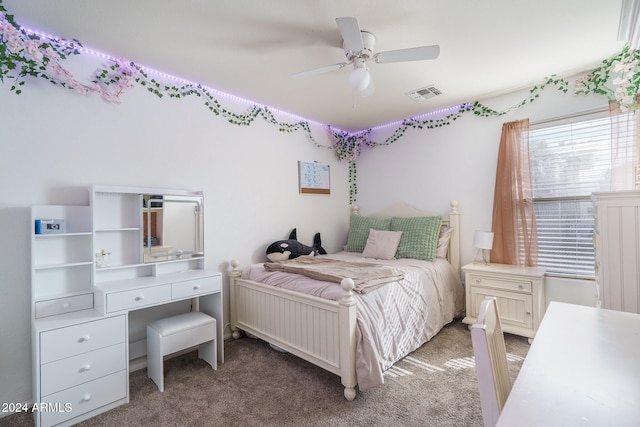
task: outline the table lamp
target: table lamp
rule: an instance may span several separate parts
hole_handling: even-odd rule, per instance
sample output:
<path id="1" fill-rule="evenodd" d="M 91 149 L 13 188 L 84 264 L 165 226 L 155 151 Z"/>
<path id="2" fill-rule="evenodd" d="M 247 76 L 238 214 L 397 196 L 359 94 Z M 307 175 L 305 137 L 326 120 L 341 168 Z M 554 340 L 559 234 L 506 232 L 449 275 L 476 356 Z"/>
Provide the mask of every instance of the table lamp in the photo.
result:
<path id="1" fill-rule="evenodd" d="M 480 253 L 481 255 L 482 261 L 485 265 L 489 265 L 488 259 L 488 255 L 487 251 L 491 250 L 493 245 L 494 232 L 476 230 L 474 236 L 474 247 L 477 249 L 474 261 L 475 264 L 478 260 Z"/>

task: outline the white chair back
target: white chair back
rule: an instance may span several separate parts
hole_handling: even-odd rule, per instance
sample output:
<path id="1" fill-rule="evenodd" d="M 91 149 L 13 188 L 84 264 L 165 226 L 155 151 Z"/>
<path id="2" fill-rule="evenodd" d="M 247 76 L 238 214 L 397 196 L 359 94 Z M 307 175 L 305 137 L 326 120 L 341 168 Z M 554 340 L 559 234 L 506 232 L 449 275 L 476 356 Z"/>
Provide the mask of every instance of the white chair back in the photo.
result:
<path id="1" fill-rule="evenodd" d="M 496 423 L 508 396 L 511 390 L 511 383 L 506 354 L 506 350 L 498 312 L 497 301 L 495 297 L 486 297 L 481 304 L 476 324 L 470 326 L 475 359 L 483 418 L 485 427 L 493 427 Z"/>

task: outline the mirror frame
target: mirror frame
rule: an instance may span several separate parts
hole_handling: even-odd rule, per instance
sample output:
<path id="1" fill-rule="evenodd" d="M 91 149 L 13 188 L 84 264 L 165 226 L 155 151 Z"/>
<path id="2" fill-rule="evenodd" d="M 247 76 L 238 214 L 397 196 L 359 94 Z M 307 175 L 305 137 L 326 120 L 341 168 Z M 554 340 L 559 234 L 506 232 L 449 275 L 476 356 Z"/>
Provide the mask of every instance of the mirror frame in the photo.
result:
<path id="1" fill-rule="evenodd" d="M 143 226 L 146 232 L 146 236 L 142 235 L 142 243 L 144 255 L 143 263 L 155 263 L 160 262 L 204 257 L 204 196 L 200 194 L 157 194 L 145 193 L 143 196 L 143 208 L 142 212 L 146 214 L 146 222 L 143 217 Z M 152 217 L 153 209 L 160 206 L 154 206 L 155 203 L 160 203 L 163 207 L 166 202 L 173 203 L 182 203 L 195 204 L 195 212 L 197 216 L 195 223 L 194 235 L 195 239 L 194 246 L 194 250 L 170 250 L 162 252 L 153 252 L 154 245 L 150 245 L 150 238 L 152 234 Z"/>

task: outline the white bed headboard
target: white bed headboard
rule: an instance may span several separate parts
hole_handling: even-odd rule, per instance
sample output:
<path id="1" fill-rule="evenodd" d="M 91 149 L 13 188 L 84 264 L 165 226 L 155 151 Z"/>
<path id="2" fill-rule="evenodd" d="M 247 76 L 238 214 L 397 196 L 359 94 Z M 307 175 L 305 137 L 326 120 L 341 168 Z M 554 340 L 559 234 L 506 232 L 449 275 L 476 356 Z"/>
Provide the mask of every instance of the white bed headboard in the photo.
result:
<path id="1" fill-rule="evenodd" d="M 461 272 L 460 236 L 460 226 L 458 204 L 457 200 L 450 201 L 450 211 L 445 214 L 420 210 L 404 203 L 398 203 L 390 206 L 378 212 L 374 213 L 368 216 L 381 218 L 400 217 L 439 216 L 438 215 L 442 216 L 443 224 L 447 225 L 453 228 L 449 248 L 448 259 L 451 264 L 457 271 Z M 360 210 L 358 205 L 352 205 L 351 210 L 353 215 L 360 215 Z"/>

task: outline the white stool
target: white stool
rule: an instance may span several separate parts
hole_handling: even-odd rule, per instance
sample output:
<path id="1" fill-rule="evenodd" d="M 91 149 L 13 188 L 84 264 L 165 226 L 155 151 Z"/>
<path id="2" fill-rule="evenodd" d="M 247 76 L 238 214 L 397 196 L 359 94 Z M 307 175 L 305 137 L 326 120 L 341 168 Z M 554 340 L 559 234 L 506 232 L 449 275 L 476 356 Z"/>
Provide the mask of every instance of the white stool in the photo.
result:
<path id="1" fill-rule="evenodd" d="M 216 319 L 201 312 L 191 312 L 154 321 L 147 325 L 147 374 L 157 385 L 160 392 L 164 391 L 163 356 L 198 345 L 198 357 L 208 362 L 215 371 L 217 367 L 216 324 Z"/>

